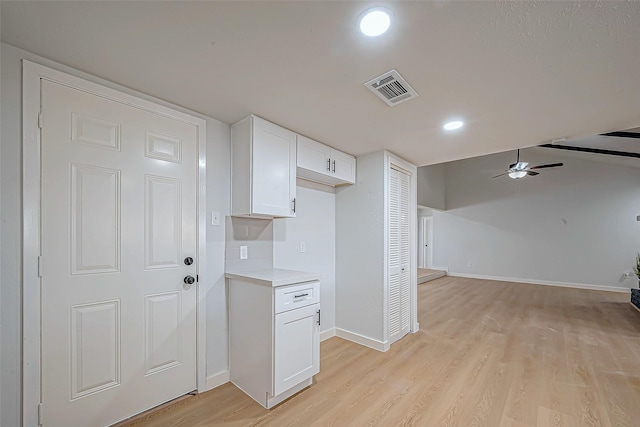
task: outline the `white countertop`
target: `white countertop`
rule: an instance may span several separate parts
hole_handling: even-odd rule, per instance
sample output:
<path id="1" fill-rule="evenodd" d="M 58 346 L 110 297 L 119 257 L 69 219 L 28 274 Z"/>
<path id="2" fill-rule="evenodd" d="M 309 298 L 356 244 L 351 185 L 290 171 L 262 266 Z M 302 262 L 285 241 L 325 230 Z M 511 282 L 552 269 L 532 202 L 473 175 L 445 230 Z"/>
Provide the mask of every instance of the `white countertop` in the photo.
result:
<path id="1" fill-rule="evenodd" d="M 320 280 L 320 275 L 316 273 L 282 269 L 277 269 L 266 269 L 241 272 L 226 272 L 225 277 L 229 279 L 248 281 L 262 285 L 272 287 L 276 287 L 312 281 L 316 280 Z"/>

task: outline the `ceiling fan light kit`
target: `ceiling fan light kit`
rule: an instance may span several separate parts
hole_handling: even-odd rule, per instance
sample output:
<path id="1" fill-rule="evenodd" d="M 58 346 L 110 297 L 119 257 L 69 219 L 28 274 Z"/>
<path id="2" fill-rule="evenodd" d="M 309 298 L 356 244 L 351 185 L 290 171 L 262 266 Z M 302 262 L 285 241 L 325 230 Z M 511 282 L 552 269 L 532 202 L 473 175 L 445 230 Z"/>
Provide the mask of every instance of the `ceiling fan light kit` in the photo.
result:
<path id="1" fill-rule="evenodd" d="M 513 179 L 519 179 L 524 177 L 528 174 L 527 173 L 526 171 L 516 171 L 508 173 L 508 176 Z"/>

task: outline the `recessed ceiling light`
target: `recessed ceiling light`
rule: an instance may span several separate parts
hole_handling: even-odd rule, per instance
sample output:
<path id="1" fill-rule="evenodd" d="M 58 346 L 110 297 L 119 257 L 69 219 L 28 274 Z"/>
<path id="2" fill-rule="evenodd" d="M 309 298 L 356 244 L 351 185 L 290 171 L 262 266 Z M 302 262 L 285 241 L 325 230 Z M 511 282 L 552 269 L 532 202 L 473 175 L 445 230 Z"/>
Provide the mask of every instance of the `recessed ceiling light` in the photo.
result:
<path id="1" fill-rule="evenodd" d="M 457 120 L 455 121 L 451 121 L 443 125 L 443 128 L 446 130 L 455 130 L 460 128 L 464 126 L 464 122 L 462 121 Z"/>
<path id="2" fill-rule="evenodd" d="M 390 25 L 390 13 L 387 9 L 381 8 L 374 8 L 366 11 L 360 18 L 359 27 L 363 34 L 372 37 L 378 36 L 386 32 Z"/>

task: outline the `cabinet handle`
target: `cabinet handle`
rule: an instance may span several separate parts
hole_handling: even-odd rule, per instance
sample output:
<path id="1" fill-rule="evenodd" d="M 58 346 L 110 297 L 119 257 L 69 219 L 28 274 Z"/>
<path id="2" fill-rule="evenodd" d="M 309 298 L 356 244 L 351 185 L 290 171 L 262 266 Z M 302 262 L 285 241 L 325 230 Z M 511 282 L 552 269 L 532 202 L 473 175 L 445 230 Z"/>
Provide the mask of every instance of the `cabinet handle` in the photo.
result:
<path id="1" fill-rule="evenodd" d="M 296 198 L 293 198 L 293 213 L 297 212 L 296 211 Z"/>
<path id="2" fill-rule="evenodd" d="M 320 325 L 321 325 L 321 311 L 319 310 L 317 310 L 318 317 L 317 324 Z"/>
<path id="3" fill-rule="evenodd" d="M 331 158 L 327 159 L 327 171 L 331 172 L 331 159 L 329 159 Z"/>
<path id="4" fill-rule="evenodd" d="M 294 294 L 294 299 L 296 298 L 300 298 L 310 295 L 307 293 L 303 293 L 305 294 L 295 295 Z"/>
<path id="5" fill-rule="evenodd" d="M 336 162 L 337 161 L 333 160 L 333 167 L 332 172 L 335 173 L 335 170 Z"/>

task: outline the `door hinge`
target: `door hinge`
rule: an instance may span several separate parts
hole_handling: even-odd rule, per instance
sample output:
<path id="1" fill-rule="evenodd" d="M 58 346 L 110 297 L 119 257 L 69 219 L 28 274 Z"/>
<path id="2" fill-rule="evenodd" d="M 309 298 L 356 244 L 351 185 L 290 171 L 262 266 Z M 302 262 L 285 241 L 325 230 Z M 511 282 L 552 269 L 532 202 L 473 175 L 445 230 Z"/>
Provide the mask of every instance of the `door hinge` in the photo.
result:
<path id="1" fill-rule="evenodd" d="M 37 410 L 38 421 L 38 425 L 43 425 L 43 404 L 39 402 Z"/>
<path id="2" fill-rule="evenodd" d="M 38 277 L 42 277 L 43 275 L 43 265 L 42 256 L 38 256 L 37 260 L 38 270 Z"/>
<path id="3" fill-rule="evenodd" d="M 42 116 L 42 114 L 41 110 L 38 114 L 38 126 L 41 130 L 43 126 Z"/>
<path id="4" fill-rule="evenodd" d="M 199 283 L 199 275 L 196 275 L 196 282 Z"/>

